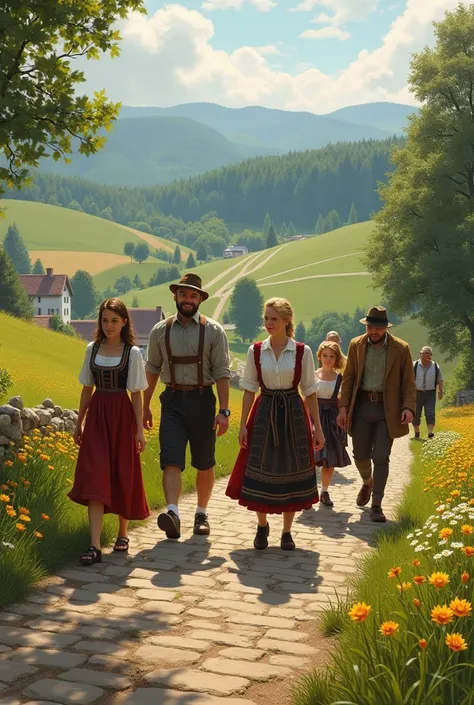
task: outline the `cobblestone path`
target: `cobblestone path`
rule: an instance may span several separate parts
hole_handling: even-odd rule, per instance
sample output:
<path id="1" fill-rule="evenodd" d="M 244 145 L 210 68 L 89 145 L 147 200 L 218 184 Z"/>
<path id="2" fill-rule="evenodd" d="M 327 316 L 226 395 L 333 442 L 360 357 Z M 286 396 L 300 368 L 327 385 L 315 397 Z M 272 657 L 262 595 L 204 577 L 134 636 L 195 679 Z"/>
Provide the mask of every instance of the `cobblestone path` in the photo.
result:
<path id="1" fill-rule="evenodd" d="M 369 521 L 368 512 L 354 506 L 360 482 L 356 469 L 351 467 L 335 475 L 331 494 L 335 502 L 334 510 L 319 505 L 296 518 L 293 535 L 298 549 L 284 553 L 279 547 L 281 518 L 270 518 L 270 547 L 261 553 L 254 550 L 255 516 L 224 496 L 226 479 L 218 481 L 209 510 L 211 533 L 209 539 L 191 535 L 195 496 L 189 495 L 181 501 L 182 537 L 179 542 L 164 540 L 153 518 L 132 533 L 129 557 L 107 552 L 101 564 L 86 568 L 69 566 L 22 602 L 0 613 L 0 705 L 50 705 L 54 703 L 84 705 L 259 705 L 280 692 L 279 703 L 287 702 L 288 687 L 303 670 L 321 659 L 321 639 L 315 626 L 315 618 L 337 589 L 344 597 L 346 577 L 355 571 L 354 561 L 369 548 L 375 531 L 383 529 Z M 410 456 L 407 438 L 395 442 L 384 508 L 390 519 L 407 480 Z"/>

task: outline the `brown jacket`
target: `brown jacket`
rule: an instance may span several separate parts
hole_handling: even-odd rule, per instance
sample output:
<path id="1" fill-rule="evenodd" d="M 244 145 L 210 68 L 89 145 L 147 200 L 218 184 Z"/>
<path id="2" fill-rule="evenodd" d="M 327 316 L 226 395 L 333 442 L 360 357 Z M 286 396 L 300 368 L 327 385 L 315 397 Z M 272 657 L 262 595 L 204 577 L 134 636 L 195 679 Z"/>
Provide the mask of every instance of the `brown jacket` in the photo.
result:
<path id="1" fill-rule="evenodd" d="M 388 333 L 388 344 L 384 382 L 384 409 L 389 433 L 391 438 L 396 438 L 406 435 L 409 431 L 408 424 L 402 424 L 400 420 L 403 409 L 408 409 L 415 413 L 416 403 L 416 387 L 412 360 L 409 345 L 404 341 L 395 337 Z M 348 408 L 348 429 L 350 433 L 353 410 L 356 398 L 362 379 L 368 336 L 365 334 L 352 340 L 349 347 L 347 362 L 342 380 L 340 405 Z"/>

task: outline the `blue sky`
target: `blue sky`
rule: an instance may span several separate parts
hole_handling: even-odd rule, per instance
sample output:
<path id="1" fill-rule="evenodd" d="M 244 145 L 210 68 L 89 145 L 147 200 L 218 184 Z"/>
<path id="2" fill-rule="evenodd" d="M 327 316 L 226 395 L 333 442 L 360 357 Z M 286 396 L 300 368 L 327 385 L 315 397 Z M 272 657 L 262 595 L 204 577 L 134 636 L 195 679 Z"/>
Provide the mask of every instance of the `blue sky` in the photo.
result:
<path id="1" fill-rule="evenodd" d="M 380 101 L 417 104 L 408 84 L 410 62 L 413 54 L 434 43 L 433 22 L 443 19 L 445 12 L 456 8 L 459 0 L 176 0 L 170 3 L 146 0 L 148 15 L 133 13 L 119 24 L 122 37 L 120 58 L 112 61 L 106 56 L 98 62 L 84 62 L 88 88 L 96 90 L 105 89 L 110 98 L 128 105 L 151 105 L 166 106 L 199 101 L 215 102 L 231 107 L 258 105 L 274 108 L 326 113 L 348 105 Z"/>

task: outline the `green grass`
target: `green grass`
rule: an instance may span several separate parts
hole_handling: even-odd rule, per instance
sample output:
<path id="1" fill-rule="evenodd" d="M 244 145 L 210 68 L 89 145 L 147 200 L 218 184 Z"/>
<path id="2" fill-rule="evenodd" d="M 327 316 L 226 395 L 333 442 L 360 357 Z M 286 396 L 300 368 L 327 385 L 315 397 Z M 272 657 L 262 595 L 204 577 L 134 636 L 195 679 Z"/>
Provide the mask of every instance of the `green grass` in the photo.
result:
<path id="1" fill-rule="evenodd" d="M 441 366 L 445 382 L 450 378 L 457 361 L 448 361 L 443 353 L 436 345 L 432 344 L 427 329 L 415 320 L 407 319 L 401 324 L 393 327 L 391 331 L 396 336 L 401 338 L 409 343 L 413 359 L 417 359 L 422 346 L 430 344 L 433 349 L 433 359 Z"/>
<path id="2" fill-rule="evenodd" d="M 138 275 L 143 284 L 147 284 L 150 279 L 157 270 L 164 267 L 168 269 L 171 265 L 155 258 L 151 258 L 141 264 L 135 262 L 131 262 L 113 267 L 97 274 L 94 277 L 94 281 L 98 290 L 102 292 L 108 287 L 112 287 L 117 279 L 123 276 L 127 276 L 133 281 L 136 275 Z M 146 305 L 142 305 L 141 296 L 141 291 L 145 292 L 145 290 L 136 290 L 132 296 L 137 295 L 140 301 L 140 306 L 145 307 L 149 307 Z M 143 297 L 149 301 L 150 297 L 147 295 Z"/>
<path id="3" fill-rule="evenodd" d="M 87 513 L 85 508 L 71 502 L 67 497 L 75 466 L 75 450 L 69 435 L 65 441 L 59 438 L 38 439 L 25 462 L 12 455 L 14 463 L 2 473 L 2 484 L 9 482 L 17 483 L 11 501 L 15 508 L 23 506 L 29 510 L 31 519 L 25 532 L 20 533 L 16 528 L 17 518 L 9 518 L 5 511 L 0 512 L 0 538 L 13 544 L 14 550 L 4 547 L 0 550 L 0 605 L 22 598 L 35 582 L 51 571 L 76 558 L 89 544 Z M 35 326 L 0 313 L 0 346 L 1 363 L 12 375 L 15 385 L 6 393 L 6 399 L 20 393 L 26 405 L 36 405 L 47 397 L 63 407 L 77 408 L 81 386 L 77 379 L 84 355 L 85 343 Z M 159 388 L 153 399 L 154 428 L 142 459 L 144 480 L 148 501 L 151 509 L 164 505 L 164 497 L 161 485 L 157 431 L 159 423 Z M 238 421 L 242 394 L 237 390 L 231 390 L 230 401 L 233 422 L 228 433 L 217 441 L 216 477 L 230 474 L 238 452 Z M 104 544 L 110 543 L 116 535 L 116 517 L 107 516 L 104 525 Z M 189 468 L 183 475 L 183 490 L 187 492 L 194 490 L 196 473 Z M 36 529 L 45 535 L 42 540 L 35 539 L 32 532 Z M 37 452 L 41 445 L 41 451 L 48 454 L 48 460 L 42 460 Z M 49 521 L 41 520 L 42 512 L 51 517 Z M 28 481 L 30 486 L 24 486 L 21 477 Z"/>

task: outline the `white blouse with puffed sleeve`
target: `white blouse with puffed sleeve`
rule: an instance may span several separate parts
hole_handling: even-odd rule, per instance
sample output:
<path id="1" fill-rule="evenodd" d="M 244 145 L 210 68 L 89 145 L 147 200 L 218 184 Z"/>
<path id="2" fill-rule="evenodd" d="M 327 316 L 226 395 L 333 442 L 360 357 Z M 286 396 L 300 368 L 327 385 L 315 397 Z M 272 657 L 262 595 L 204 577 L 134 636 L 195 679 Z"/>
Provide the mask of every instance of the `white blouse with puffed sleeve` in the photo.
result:
<path id="1" fill-rule="evenodd" d="M 145 390 L 148 386 L 146 378 L 144 362 L 140 349 L 136 346 L 132 346 L 129 357 L 127 381 L 127 390 L 132 393 Z M 84 362 L 79 376 L 79 380 L 82 385 L 91 387 L 95 385 L 94 378 L 90 365 L 91 356 L 94 343 L 89 343 L 87 346 Z M 103 355 L 96 355 L 95 362 L 99 367 L 112 367 L 119 364 L 121 357 L 107 357 Z"/>

